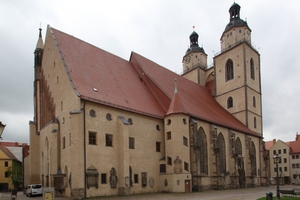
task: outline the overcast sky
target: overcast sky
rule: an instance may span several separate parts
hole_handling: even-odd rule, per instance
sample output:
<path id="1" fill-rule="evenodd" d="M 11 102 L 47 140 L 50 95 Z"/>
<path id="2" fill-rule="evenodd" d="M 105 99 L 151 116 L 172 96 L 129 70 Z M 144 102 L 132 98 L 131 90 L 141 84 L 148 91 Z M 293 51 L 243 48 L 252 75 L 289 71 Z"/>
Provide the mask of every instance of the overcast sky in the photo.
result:
<path id="1" fill-rule="evenodd" d="M 52 27 L 74 36 L 125 59 L 129 60 L 130 52 L 134 51 L 167 68 L 177 73 L 182 73 L 182 58 L 189 45 L 189 36 L 193 30 L 193 25 L 199 36 L 199 43 L 208 55 L 208 64 L 212 63 L 213 55 L 220 51 L 220 38 L 229 20 L 229 15 L 228 11 L 233 2 L 232 0 L 139 0 L 100 1 L 54 0 L 49 1 L 37 0 L 0 0 L 0 121 L 7 125 L 2 136 L 5 141 L 29 142 L 29 121 L 33 119 L 33 81 L 34 77 L 33 54 L 38 38 L 38 29 L 42 27 L 44 40 L 48 23 Z M 299 84 L 300 66 L 300 44 L 299 40 L 300 32 L 300 0 L 250 0 L 235 0 L 241 7 L 241 18 L 247 21 L 249 26 L 252 30 L 252 42 L 261 55 L 261 69 L 263 108 L 263 128 L 265 140 L 280 139 L 284 141 L 291 141 L 295 139 L 296 132 L 300 132 L 300 106 L 299 102 L 300 90 Z"/>

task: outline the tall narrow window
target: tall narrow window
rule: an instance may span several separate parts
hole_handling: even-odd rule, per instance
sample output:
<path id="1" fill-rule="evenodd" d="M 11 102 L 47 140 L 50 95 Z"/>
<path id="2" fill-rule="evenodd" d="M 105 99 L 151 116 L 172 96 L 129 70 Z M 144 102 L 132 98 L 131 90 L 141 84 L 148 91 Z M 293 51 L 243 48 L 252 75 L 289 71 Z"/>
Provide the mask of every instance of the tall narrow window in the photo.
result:
<path id="1" fill-rule="evenodd" d="M 169 131 L 165 134 L 167 134 L 167 140 L 170 140 L 171 138 L 171 132 Z"/>
<path id="2" fill-rule="evenodd" d="M 255 80 L 255 75 L 254 62 L 252 58 L 250 60 L 250 73 L 251 79 Z"/>
<path id="3" fill-rule="evenodd" d="M 254 95 L 253 98 L 253 107 L 256 107 L 256 99 Z"/>
<path id="4" fill-rule="evenodd" d="M 101 174 L 101 184 L 107 184 L 107 175 L 105 174 Z"/>
<path id="5" fill-rule="evenodd" d="M 184 146 L 188 146 L 188 139 L 187 138 L 183 136 L 183 144 Z"/>
<path id="6" fill-rule="evenodd" d="M 62 142 L 62 149 L 65 149 L 66 145 L 64 144 L 66 144 L 66 140 L 64 136 Z"/>
<path id="7" fill-rule="evenodd" d="M 235 142 L 235 154 L 241 156 L 242 158 L 242 145 L 239 137 L 238 136 Z"/>
<path id="8" fill-rule="evenodd" d="M 230 96 L 227 100 L 227 108 L 232 108 L 233 106 L 233 98 L 231 97 Z"/>
<path id="9" fill-rule="evenodd" d="M 106 134 L 105 138 L 106 146 L 112 147 L 113 145 L 113 136 L 110 134 Z"/>
<path id="10" fill-rule="evenodd" d="M 226 172 L 226 155 L 225 144 L 225 140 L 222 134 L 223 133 L 219 133 L 218 137 L 217 138 L 217 153 L 218 151 L 217 157 L 219 172 L 225 174 Z"/>
<path id="11" fill-rule="evenodd" d="M 156 142 L 156 152 L 160 152 L 161 150 L 161 142 Z"/>
<path id="12" fill-rule="evenodd" d="M 257 128 L 256 116 L 255 118 L 254 116 L 254 128 Z"/>
<path id="13" fill-rule="evenodd" d="M 129 149 L 135 149 L 135 139 L 131 137 L 129 137 Z"/>
<path id="14" fill-rule="evenodd" d="M 232 80 L 234 78 L 234 74 L 233 61 L 229 59 L 226 63 L 225 76 L 226 76 L 225 79 L 227 81 Z"/>
<path id="15" fill-rule="evenodd" d="M 198 131 L 195 133 L 193 138 L 194 140 L 194 147 L 197 152 L 197 154 L 200 155 L 196 158 L 199 159 L 200 169 L 200 173 L 207 174 L 208 174 L 208 161 L 207 144 L 207 140 L 206 135 L 202 127 L 200 127 Z"/>
<path id="16" fill-rule="evenodd" d="M 256 160 L 256 150 L 254 142 L 252 141 L 250 145 L 250 155 L 251 171 L 251 175 L 257 175 Z"/>

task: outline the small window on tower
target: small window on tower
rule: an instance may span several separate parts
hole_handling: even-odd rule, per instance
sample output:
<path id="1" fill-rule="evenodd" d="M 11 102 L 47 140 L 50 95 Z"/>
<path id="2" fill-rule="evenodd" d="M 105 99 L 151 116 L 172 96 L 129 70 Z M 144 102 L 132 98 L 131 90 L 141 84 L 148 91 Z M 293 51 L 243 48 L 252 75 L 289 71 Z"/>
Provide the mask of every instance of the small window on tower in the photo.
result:
<path id="1" fill-rule="evenodd" d="M 233 61 L 229 59 L 226 63 L 225 70 L 225 80 L 228 81 L 233 79 L 234 78 L 234 74 Z"/>
<path id="2" fill-rule="evenodd" d="M 233 106 L 233 98 L 231 97 L 230 96 L 227 100 L 227 108 L 232 108 Z"/>

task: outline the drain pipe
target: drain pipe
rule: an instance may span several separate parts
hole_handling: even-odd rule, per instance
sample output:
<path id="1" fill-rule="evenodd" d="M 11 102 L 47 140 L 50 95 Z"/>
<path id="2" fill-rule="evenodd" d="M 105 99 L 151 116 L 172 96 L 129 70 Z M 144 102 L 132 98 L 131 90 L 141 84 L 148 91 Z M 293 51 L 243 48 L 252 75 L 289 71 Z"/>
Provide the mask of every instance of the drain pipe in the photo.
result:
<path id="1" fill-rule="evenodd" d="M 84 131 L 84 135 L 83 133 L 84 137 L 83 139 L 84 143 L 84 196 L 86 199 L 87 195 L 86 180 L 86 116 L 85 111 L 86 101 L 84 101 L 83 112 L 83 119 L 84 117 L 83 121 L 84 129 L 83 127 Z"/>

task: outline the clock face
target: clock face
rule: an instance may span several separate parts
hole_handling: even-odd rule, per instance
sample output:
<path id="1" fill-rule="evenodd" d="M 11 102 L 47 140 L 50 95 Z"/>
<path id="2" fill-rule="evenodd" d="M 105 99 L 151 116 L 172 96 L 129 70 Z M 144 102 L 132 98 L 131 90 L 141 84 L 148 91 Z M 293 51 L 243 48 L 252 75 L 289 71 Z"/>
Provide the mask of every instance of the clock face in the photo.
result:
<path id="1" fill-rule="evenodd" d="M 185 63 L 188 64 L 190 62 L 191 58 L 192 57 L 188 56 L 185 58 Z"/>

